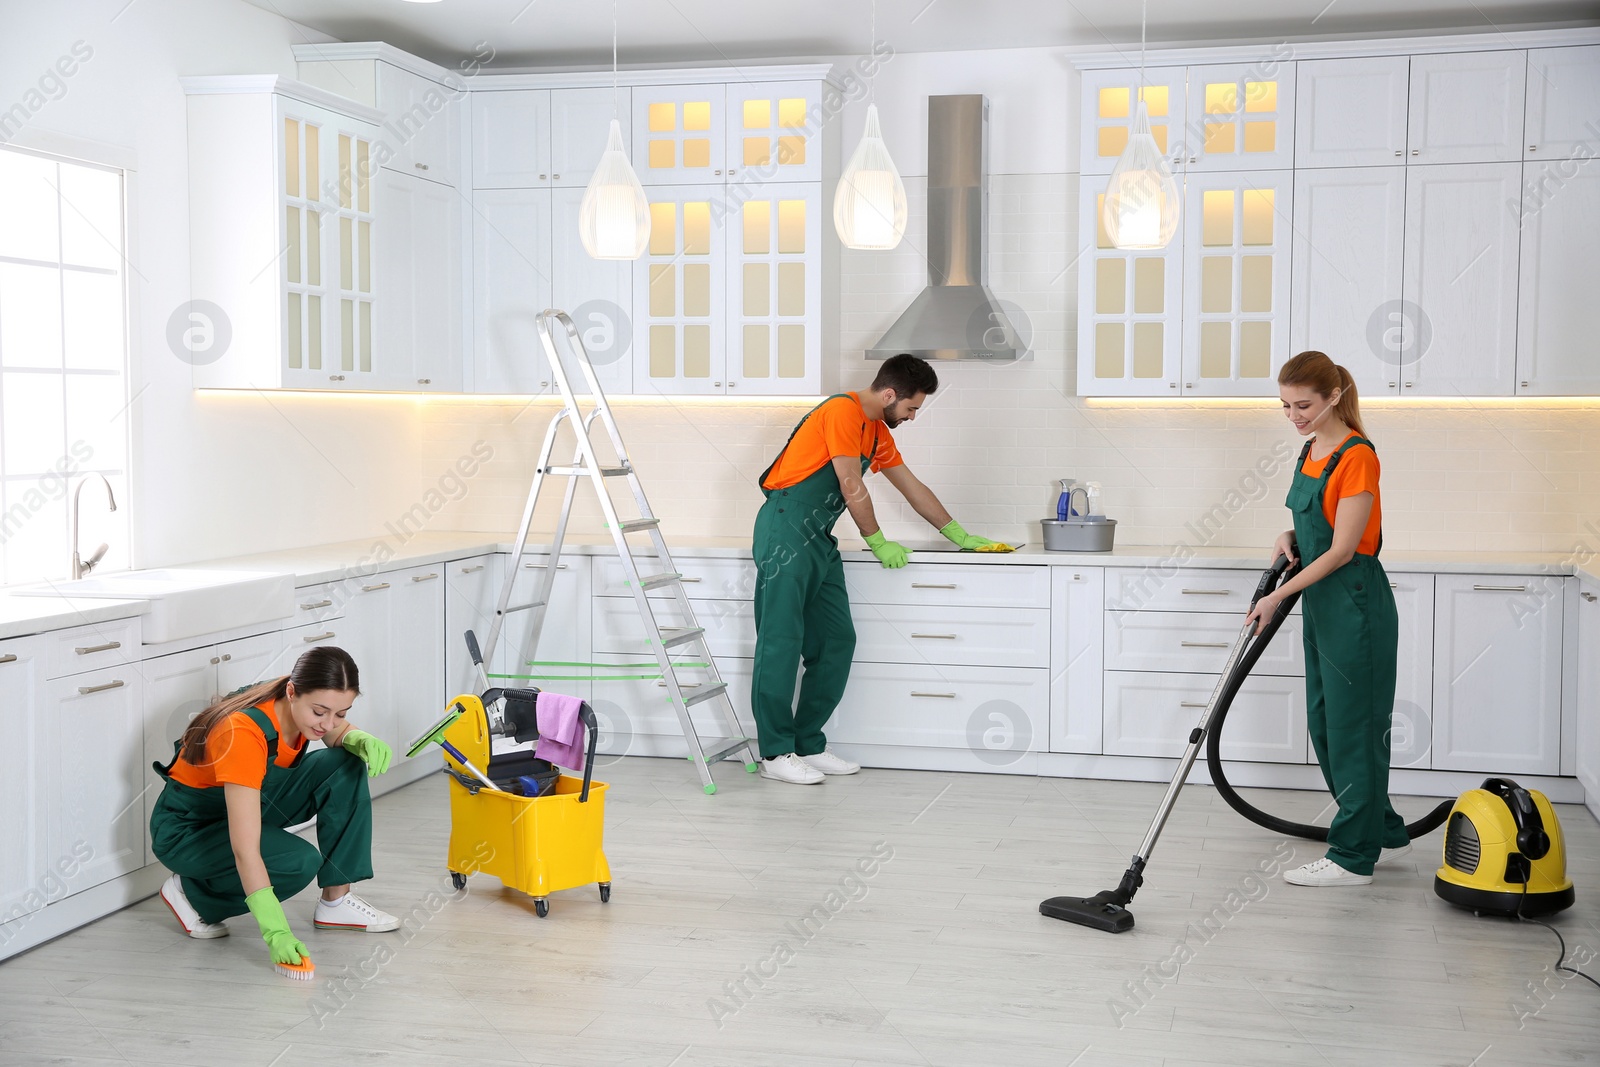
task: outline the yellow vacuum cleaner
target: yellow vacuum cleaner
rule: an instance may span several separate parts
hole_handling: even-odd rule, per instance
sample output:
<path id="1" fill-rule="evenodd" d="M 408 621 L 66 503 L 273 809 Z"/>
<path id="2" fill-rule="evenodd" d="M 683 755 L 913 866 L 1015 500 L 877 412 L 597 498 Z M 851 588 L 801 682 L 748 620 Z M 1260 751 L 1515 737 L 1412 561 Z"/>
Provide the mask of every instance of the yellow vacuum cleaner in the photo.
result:
<path id="1" fill-rule="evenodd" d="M 1530 916 L 1553 914 L 1574 904 L 1574 887 L 1566 873 L 1564 845 L 1560 825 L 1547 798 L 1540 791 L 1524 789 L 1509 778 L 1488 778 L 1480 788 L 1467 791 L 1458 798 L 1447 819 L 1442 864 L 1434 881 L 1435 892 L 1444 900 L 1483 915 Z"/>

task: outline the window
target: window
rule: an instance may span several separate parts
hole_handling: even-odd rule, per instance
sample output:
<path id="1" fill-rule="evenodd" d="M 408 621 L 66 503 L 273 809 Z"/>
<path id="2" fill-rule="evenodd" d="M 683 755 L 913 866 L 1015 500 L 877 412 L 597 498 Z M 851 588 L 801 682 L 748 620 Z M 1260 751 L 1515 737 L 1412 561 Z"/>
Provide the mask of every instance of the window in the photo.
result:
<path id="1" fill-rule="evenodd" d="M 70 555 L 68 509 L 72 489 L 84 475 L 102 473 L 114 490 L 119 510 L 108 512 L 103 485 L 84 487 L 80 538 L 85 559 L 103 542 L 112 546 L 99 568 L 110 571 L 128 567 L 127 478 L 128 424 L 123 174 L 118 170 L 0 147 L 0 206 L 6 214 L 0 229 L 0 584 L 69 578 Z"/>

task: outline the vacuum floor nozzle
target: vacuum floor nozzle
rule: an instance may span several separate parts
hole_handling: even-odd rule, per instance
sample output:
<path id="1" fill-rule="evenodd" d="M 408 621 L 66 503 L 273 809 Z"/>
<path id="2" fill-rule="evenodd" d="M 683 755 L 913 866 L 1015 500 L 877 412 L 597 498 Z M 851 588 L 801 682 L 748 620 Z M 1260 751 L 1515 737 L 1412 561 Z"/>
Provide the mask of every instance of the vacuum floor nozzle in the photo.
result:
<path id="1" fill-rule="evenodd" d="M 1110 933 L 1121 933 L 1131 929 L 1135 924 L 1133 914 L 1124 906 L 1113 901 L 1111 890 L 1089 898 L 1062 896 L 1052 897 L 1040 903 L 1039 910 L 1042 915 Z"/>

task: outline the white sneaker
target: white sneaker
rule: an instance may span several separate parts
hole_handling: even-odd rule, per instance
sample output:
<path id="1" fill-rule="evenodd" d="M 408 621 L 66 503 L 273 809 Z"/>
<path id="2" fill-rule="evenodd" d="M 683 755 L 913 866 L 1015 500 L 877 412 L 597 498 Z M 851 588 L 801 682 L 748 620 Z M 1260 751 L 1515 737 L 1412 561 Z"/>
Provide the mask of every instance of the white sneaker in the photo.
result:
<path id="1" fill-rule="evenodd" d="M 1353 873 L 1343 868 L 1333 861 L 1324 857 L 1297 868 L 1284 871 L 1282 876 L 1286 882 L 1296 885 L 1313 887 L 1355 885 L 1364 885 L 1372 883 L 1372 876 Z"/>
<path id="2" fill-rule="evenodd" d="M 1412 844 L 1407 844 L 1394 849 L 1386 848 L 1381 849 L 1380 856 L 1376 862 L 1380 865 L 1385 864 L 1393 860 L 1397 860 L 1409 854 L 1412 850 Z"/>
<path id="3" fill-rule="evenodd" d="M 825 749 L 820 753 L 799 757 L 806 763 L 814 769 L 826 775 L 848 775 L 857 773 L 860 769 L 860 765 L 843 759 Z"/>
<path id="4" fill-rule="evenodd" d="M 820 784 L 824 779 L 824 774 L 793 753 L 791 753 L 759 761 L 760 772 L 763 777 L 792 784 Z"/>
<path id="5" fill-rule="evenodd" d="M 182 891 L 180 877 L 173 873 L 163 884 L 160 890 L 161 897 L 189 936 L 198 939 L 210 939 L 228 936 L 230 932 L 224 923 L 207 923 L 201 919 Z"/>
<path id="6" fill-rule="evenodd" d="M 386 932 L 396 930 L 400 924 L 398 919 L 375 908 L 348 890 L 345 895 L 332 903 L 319 899 L 315 909 L 314 926 L 320 929 L 344 929 L 362 932 Z"/>

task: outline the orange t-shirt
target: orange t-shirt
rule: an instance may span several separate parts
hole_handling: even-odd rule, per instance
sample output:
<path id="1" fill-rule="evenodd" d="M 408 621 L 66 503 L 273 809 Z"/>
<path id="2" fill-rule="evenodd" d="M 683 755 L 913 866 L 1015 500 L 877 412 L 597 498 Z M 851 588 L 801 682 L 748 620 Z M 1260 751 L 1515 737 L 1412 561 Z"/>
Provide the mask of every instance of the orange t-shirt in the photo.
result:
<path id="1" fill-rule="evenodd" d="M 267 740 L 261 728 L 244 712 L 240 710 L 214 726 L 207 738 L 204 760 L 197 766 L 179 756 L 169 772 L 170 777 L 181 784 L 197 788 L 211 788 L 232 783 L 259 790 L 267 772 Z M 288 745 L 273 700 L 259 706 L 280 733 L 275 763 L 281 767 L 290 767 L 307 741 L 302 735 L 295 746 Z"/>
<path id="2" fill-rule="evenodd" d="M 1381 500 L 1379 492 L 1380 464 L 1374 450 L 1366 445 L 1354 445 L 1345 451 L 1329 478 L 1323 498 L 1324 515 L 1330 526 L 1334 525 L 1339 501 L 1366 492 L 1373 495 L 1372 510 L 1356 550 L 1359 554 L 1374 555 L 1378 551 L 1381 527 Z M 1306 459 L 1301 469 L 1306 476 L 1318 479 L 1322 474 L 1331 455 L 1320 460 Z"/>
<path id="3" fill-rule="evenodd" d="M 797 484 L 837 457 L 859 458 L 864 455 L 872 455 L 870 470 L 874 472 L 903 464 L 888 426 L 880 420 L 867 419 L 857 393 L 852 392 L 824 402 L 805 419 L 777 460 L 762 485 L 767 489 L 783 489 Z M 875 454 L 872 447 L 875 433 L 879 442 Z"/>

